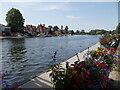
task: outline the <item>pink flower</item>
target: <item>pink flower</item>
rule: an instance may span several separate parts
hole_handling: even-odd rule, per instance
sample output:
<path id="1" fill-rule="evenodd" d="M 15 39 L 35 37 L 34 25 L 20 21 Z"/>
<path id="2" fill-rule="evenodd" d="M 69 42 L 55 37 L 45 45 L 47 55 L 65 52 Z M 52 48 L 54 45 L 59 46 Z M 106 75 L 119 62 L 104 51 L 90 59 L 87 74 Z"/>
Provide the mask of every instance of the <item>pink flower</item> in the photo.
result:
<path id="1" fill-rule="evenodd" d="M 104 80 L 107 80 L 109 78 L 103 74 L 100 74 L 100 78 Z"/>
<path id="2" fill-rule="evenodd" d="M 88 82 L 90 81 L 85 78 L 82 78 L 83 81 Z"/>
<path id="3" fill-rule="evenodd" d="M 83 72 L 88 75 L 90 75 L 90 72 L 88 71 Z"/>

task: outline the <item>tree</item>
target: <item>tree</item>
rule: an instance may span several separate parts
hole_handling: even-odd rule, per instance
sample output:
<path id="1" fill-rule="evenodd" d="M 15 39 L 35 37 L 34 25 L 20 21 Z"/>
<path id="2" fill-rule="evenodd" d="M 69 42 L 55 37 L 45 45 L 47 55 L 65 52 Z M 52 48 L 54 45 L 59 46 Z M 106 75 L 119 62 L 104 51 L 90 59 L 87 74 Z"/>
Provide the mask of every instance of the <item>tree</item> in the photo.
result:
<path id="1" fill-rule="evenodd" d="M 65 26 L 65 34 L 68 34 L 68 26 Z"/>
<path id="2" fill-rule="evenodd" d="M 77 29 L 76 34 L 80 34 L 80 31 L 78 30 Z"/>
<path id="3" fill-rule="evenodd" d="M 63 30 L 63 26 L 61 24 L 61 30 Z"/>
<path id="4" fill-rule="evenodd" d="M 116 33 L 120 34 L 120 23 L 118 23 L 118 25 L 115 31 L 115 34 L 118 34 Z"/>
<path id="5" fill-rule="evenodd" d="M 53 29 L 54 32 L 58 30 L 60 28 L 58 26 L 54 26 Z"/>
<path id="6" fill-rule="evenodd" d="M 89 33 L 89 34 L 94 35 L 101 34 L 105 34 L 107 31 L 103 29 L 99 30 L 101 29 L 94 29 L 96 30 L 91 30 Z"/>
<path id="7" fill-rule="evenodd" d="M 13 8 L 9 10 L 6 15 L 7 26 L 10 26 L 11 28 L 11 32 L 18 32 L 23 33 L 24 31 L 24 22 L 25 20 L 22 15 L 18 9 Z"/>
<path id="8" fill-rule="evenodd" d="M 85 34 L 85 30 L 81 30 L 80 34 Z"/>
<path id="9" fill-rule="evenodd" d="M 52 28 L 54 27 L 50 26 L 47 26 L 49 27 L 49 31 L 48 34 L 53 34 Z"/>
<path id="10" fill-rule="evenodd" d="M 69 33 L 73 35 L 74 34 L 75 34 L 73 30 L 70 30 Z"/>

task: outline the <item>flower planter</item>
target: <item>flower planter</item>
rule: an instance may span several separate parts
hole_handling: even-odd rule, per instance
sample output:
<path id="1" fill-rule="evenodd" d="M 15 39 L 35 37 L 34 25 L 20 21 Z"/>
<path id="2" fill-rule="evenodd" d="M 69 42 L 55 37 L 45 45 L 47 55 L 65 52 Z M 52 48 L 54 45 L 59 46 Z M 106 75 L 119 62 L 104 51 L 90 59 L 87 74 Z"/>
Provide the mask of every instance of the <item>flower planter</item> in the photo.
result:
<path id="1" fill-rule="evenodd" d="M 76 62 L 76 63 L 69 66 L 68 68 L 64 69 L 59 65 L 57 65 L 51 68 L 52 71 L 50 75 L 52 78 L 53 85 L 55 89 L 74 89 L 76 90 L 80 88 L 107 88 L 109 81 L 109 77 L 108 79 L 112 66 L 112 64 L 116 62 L 115 52 L 114 54 L 114 52 L 110 50 L 110 51 L 102 47 L 99 47 L 101 48 L 97 48 L 99 49 L 95 51 L 95 50 L 90 52 L 89 56 L 88 58 L 86 54 L 85 61 L 80 62 Z"/>

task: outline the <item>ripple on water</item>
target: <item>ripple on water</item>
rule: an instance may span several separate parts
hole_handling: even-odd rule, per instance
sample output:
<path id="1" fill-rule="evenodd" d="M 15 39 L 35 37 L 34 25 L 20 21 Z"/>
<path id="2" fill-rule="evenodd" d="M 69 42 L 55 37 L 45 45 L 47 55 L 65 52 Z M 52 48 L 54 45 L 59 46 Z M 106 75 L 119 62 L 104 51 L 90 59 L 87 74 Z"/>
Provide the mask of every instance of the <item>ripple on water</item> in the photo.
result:
<path id="1" fill-rule="evenodd" d="M 57 57 L 57 62 L 60 62 L 72 56 L 76 53 L 96 43 L 100 39 L 96 36 L 80 35 L 76 36 L 60 37 L 42 38 L 33 38 L 15 39 L 4 39 L 2 43 L 3 44 L 2 48 L 3 48 L 2 54 L 3 53 L 2 57 L 3 61 L 2 62 L 4 71 L 10 71 L 10 73 L 5 76 L 4 75 L 4 80 L 10 83 L 13 83 L 14 81 L 18 82 L 22 82 L 22 81 L 32 77 L 38 74 L 44 70 L 48 68 L 46 67 L 50 64 L 54 64 L 49 62 L 53 61 L 52 60 L 53 53 L 57 50 L 58 50 L 56 57 Z"/>

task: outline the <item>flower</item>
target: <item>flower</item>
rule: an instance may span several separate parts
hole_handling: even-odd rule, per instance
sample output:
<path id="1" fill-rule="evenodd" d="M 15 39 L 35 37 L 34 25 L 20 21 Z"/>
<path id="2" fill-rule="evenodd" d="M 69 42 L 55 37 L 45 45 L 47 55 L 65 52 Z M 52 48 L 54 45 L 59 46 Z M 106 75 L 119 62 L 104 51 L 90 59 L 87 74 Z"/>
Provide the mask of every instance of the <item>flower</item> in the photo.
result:
<path id="1" fill-rule="evenodd" d="M 79 76 L 77 75 L 77 71 L 74 72 L 74 77 L 75 77 Z"/>
<path id="2" fill-rule="evenodd" d="M 84 65 L 79 65 L 78 69 L 81 69 L 83 66 Z"/>
<path id="3" fill-rule="evenodd" d="M 115 48 L 111 47 L 110 48 L 111 50 L 115 50 Z"/>
<path id="4" fill-rule="evenodd" d="M 83 72 L 87 75 L 90 75 L 90 72 L 88 71 Z"/>
<path id="5" fill-rule="evenodd" d="M 107 76 L 103 75 L 105 74 L 100 74 L 100 78 L 103 80 L 107 80 L 108 79 Z"/>
<path id="6" fill-rule="evenodd" d="M 75 85 L 73 85 L 73 89 L 76 89 L 78 87 Z"/>
<path id="7" fill-rule="evenodd" d="M 16 86 L 14 87 L 18 87 L 19 85 L 19 84 L 15 82 L 15 83 L 12 84 Z"/>
<path id="8" fill-rule="evenodd" d="M 71 72 L 72 74 L 72 72 L 74 68 L 73 67 L 69 67 L 70 74 Z"/>
<path id="9" fill-rule="evenodd" d="M 82 80 L 85 82 L 89 82 L 89 80 L 83 77 Z"/>
<path id="10" fill-rule="evenodd" d="M 103 63 L 98 62 L 96 63 L 100 66 L 98 67 L 104 68 L 107 66 Z"/>
<path id="11" fill-rule="evenodd" d="M 100 88 L 104 88 L 106 87 L 109 80 L 109 78 L 108 80 L 109 74 L 111 70 L 113 63 L 117 60 L 118 56 L 114 55 L 116 54 L 110 50 L 108 50 L 104 48 L 98 48 L 98 50 L 91 51 L 89 54 L 90 57 L 88 58 L 89 57 L 85 57 L 89 55 L 83 56 L 86 58 L 84 58 L 85 60 L 84 61 L 75 63 L 70 66 L 64 71 L 60 70 L 63 72 L 59 74 L 61 75 L 59 76 L 58 77 L 58 73 L 54 76 L 57 76 L 57 78 L 55 78 L 53 77 L 55 82 L 53 82 L 55 86 L 56 87 L 60 85 L 62 85 L 66 87 L 62 89 L 70 88 L 70 87 L 74 90 L 74 89 L 77 90 L 80 88 L 97 88 L 95 89 Z M 59 70 L 55 68 L 56 71 Z M 62 83 L 64 84 L 61 84 Z"/>

